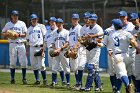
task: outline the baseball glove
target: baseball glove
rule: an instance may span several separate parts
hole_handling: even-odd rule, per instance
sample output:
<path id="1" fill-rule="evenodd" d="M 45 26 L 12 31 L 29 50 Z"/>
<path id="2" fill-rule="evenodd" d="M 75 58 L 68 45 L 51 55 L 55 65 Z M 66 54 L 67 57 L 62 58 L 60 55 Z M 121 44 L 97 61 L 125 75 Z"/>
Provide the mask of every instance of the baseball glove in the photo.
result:
<path id="1" fill-rule="evenodd" d="M 79 37 L 78 40 L 80 43 L 86 47 L 89 43 L 90 42 L 89 39 L 88 39 L 83 36 L 81 37 Z"/>
<path id="2" fill-rule="evenodd" d="M 67 58 L 70 58 L 75 59 L 79 56 L 77 54 L 78 50 L 74 48 L 75 49 L 70 49 L 63 55 Z"/>
<path id="3" fill-rule="evenodd" d="M 8 36 L 8 38 L 12 39 L 16 39 L 18 37 L 15 37 L 15 34 L 19 34 L 18 33 L 12 30 L 7 30 Z"/>
<path id="4" fill-rule="evenodd" d="M 86 47 L 86 48 L 88 51 L 92 50 L 92 49 L 97 47 L 97 43 L 93 42 L 89 43 L 88 43 Z"/>
<path id="5" fill-rule="evenodd" d="M 40 50 L 34 53 L 34 55 L 35 57 L 40 56 L 42 56 L 43 50 L 44 49 L 40 49 Z"/>
<path id="6" fill-rule="evenodd" d="M 50 49 L 49 54 L 51 57 L 55 57 L 59 55 L 60 54 L 54 51 L 56 50 L 51 50 Z"/>

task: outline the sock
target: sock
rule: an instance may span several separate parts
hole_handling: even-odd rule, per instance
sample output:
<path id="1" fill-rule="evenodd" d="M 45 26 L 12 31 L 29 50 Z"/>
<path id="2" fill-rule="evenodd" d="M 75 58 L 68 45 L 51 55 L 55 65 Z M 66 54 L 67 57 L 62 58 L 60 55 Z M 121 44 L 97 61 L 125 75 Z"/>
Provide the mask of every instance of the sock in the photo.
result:
<path id="1" fill-rule="evenodd" d="M 115 83 L 116 79 L 116 76 L 114 75 L 115 76 L 110 76 L 110 80 L 112 87 L 115 87 L 116 81 Z"/>
<path id="2" fill-rule="evenodd" d="M 70 84 L 70 74 L 68 72 L 66 75 L 65 73 L 67 84 Z"/>
<path id="3" fill-rule="evenodd" d="M 26 68 L 22 68 L 22 72 L 23 80 L 26 80 Z"/>
<path id="4" fill-rule="evenodd" d="M 126 88 L 129 84 L 129 80 L 127 76 L 122 76 L 121 79 L 125 86 Z"/>
<path id="5" fill-rule="evenodd" d="M 42 76 L 43 80 L 46 80 L 46 71 L 41 71 Z"/>
<path id="6" fill-rule="evenodd" d="M 11 76 L 11 80 L 14 80 L 15 72 L 15 68 L 10 68 Z"/>
<path id="7" fill-rule="evenodd" d="M 75 74 L 76 84 L 79 84 L 78 73 L 75 72 Z"/>
<path id="8" fill-rule="evenodd" d="M 40 81 L 39 75 L 39 71 L 38 70 L 34 70 L 34 76 L 35 74 L 36 81 Z"/>
<path id="9" fill-rule="evenodd" d="M 94 79 L 95 85 L 96 88 L 100 88 L 101 86 L 101 80 L 99 74 L 99 72 L 97 71 L 95 71 L 95 75 Z"/>
<path id="10" fill-rule="evenodd" d="M 57 83 L 57 73 L 52 73 L 52 83 Z"/>
<path id="11" fill-rule="evenodd" d="M 61 81 L 64 82 L 64 71 L 60 71 L 60 73 Z"/>
<path id="12" fill-rule="evenodd" d="M 128 76 L 129 81 L 130 85 L 132 83 L 132 79 L 131 76 Z"/>
<path id="13" fill-rule="evenodd" d="M 78 70 L 78 72 L 79 84 L 82 85 L 82 80 L 83 74 L 83 70 Z"/>
<path id="14" fill-rule="evenodd" d="M 121 79 L 116 79 L 116 90 L 119 91 L 121 90 L 122 83 Z"/>
<path id="15" fill-rule="evenodd" d="M 136 79 L 134 75 L 131 75 L 131 78 L 134 84 L 135 87 L 136 85 Z"/>

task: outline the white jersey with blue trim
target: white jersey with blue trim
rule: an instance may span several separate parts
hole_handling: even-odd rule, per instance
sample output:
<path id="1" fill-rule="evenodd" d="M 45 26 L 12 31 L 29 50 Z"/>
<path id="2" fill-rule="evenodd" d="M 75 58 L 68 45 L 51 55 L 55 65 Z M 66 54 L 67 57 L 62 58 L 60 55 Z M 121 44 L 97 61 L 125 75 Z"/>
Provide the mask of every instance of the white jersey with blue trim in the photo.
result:
<path id="1" fill-rule="evenodd" d="M 58 28 L 56 28 L 53 30 L 51 29 L 47 31 L 46 35 L 45 36 L 45 40 L 44 40 L 47 45 L 48 48 L 52 47 L 52 44 L 53 34 L 56 30 L 57 31 Z"/>
<path id="2" fill-rule="evenodd" d="M 79 25 L 74 26 L 76 27 L 71 27 L 69 33 L 69 43 L 70 47 L 74 47 L 77 42 L 78 42 L 78 38 L 80 35 L 80 31 L 82 26 L 78 24 Z"/>
<path id="3" fill-rule="evenodd" d="M 87 33 L 87 28 L 90 26 L 85 25 L 83 26 L 82 27 L 80 32 L 80 36 L 85 36 Z"/>
<path id="4" fill-rule="evenodd" d="M 128 52 L 128 48 L 130 44 L 130 39 L 134 37 L 133 36 L 130 32 L 123 30 L 116 30 L 118 31 L 114 31 L 109 37 L 110 42 L 111 40 L 110 44 L 111 43 L 113 47 L 113 52 L 116 53 L 127 53 Z"/>
<path id="5" fill-rule="evenodd" d="M 55 44 L 55 48 L 61 48 L 65 43 L 69 41 L 69 31 L 63 28 L 62 31 L 58 31 L 58 30 L 54 32 L 53 37 L 52 43 Z"/>
<path id="6" fill-rule="evenodd" d="M 90 35 L 99 34 L 103 34 L 103 29 L 101 28 L 102 27 L 97 24 L 96 23 L 93 27 L 89 26 L 87 29 L 87 33 L 85 34 Z M 97 38 L 93 38 L 92 37 L 91 42 L 97 42 L 96 39 Z M 99 38 L 103 38 L 103 36 L 99 36 L 101 37 L 97 37 Z"/>
<path id="7" fill-rule="evenodd" d="M 133 22 L 128 22 L 128 24 L 124 26 L 123 27 L 122 29 L 131 33 L 132 32 L 134 27 L 136 27 L 131 23 Z"/>
<path id="8" fill-rule="evenodd" d="M 2 31 L 2 32 L 6 32 L 8 30 L 12 30 L 18 33 L 18 34 L 22 34 L 25 33 L 26 34 L 27 33 L 27 29 L 26 24 L 22 21 L 19 20 L 15 23 L 11 22 L 11 21 L 6 24 Z M 10 39 L 8 38 L 9 43 L 10 42 L 24 42 L 25 40 L 25 38 L 23 37 L 19 37 L 17 38 L 13 40 L 14 39 Z"/>
<path id="9" fill-rule="evenodd" d="M 41 24 L 38 24 L 34 26 L 30 26 L 28 29 L 26 38 L 27 38 L 28 41 L 29 39 L 29 44 L 30 46 L 41 45 L 43 44 L 45 33 L 46 35 L 46 30 L 43 29 L 40 25 Z"/>
<path id="10" fill-rule="evenodd" d="M 138 44 L 140 45 L 140 27 L 138 28 L 135 27 L 132 32 L 133 35 L 137 37 L 136 39 Z"/>
<path id="11" fill-rule="evenodd" d="M 104 36 L 103 43 L 106 44 L 107 49 L 110 50 L 112 49 L 112 45 L 109 41 L 108 43 L 109 34 L 110 35 L 115 31 L 114 26 L 112 26 L 108 28 L 104 31 Z"/>

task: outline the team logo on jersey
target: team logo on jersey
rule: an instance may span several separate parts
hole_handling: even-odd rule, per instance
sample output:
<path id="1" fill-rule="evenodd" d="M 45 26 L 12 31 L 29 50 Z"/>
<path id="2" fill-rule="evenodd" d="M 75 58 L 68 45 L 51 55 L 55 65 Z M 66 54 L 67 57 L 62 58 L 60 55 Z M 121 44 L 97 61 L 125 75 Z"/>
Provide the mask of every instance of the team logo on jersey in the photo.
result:
<path id="1" fill-rule="evenodd" d="M 69 36 L 74 35 L 75 35 L 75 32 L 71 32 L 69 35 Z"/>
<path id="2" fill-rule="evenodd" d="M 61 37 L 57 37 L 56 39 L 55 37 L 55 41 L 60 40 L 64 40 L 65 42 L 65 38 Z"/>
<path id="3" fill-rule="evenodd" d="M 11 28 L 10 29 L 10 30 L 19 31 L 21 31 L 21 29 L 17 27 L 13 27 Z"/>
<path id="4" fill-rule="evenodd" d="M 48 35 L 47 38 L 50 38 L 51 36 L 52 35 Z"/>
<path id="5" fill-rule="evenodd" d="M 33 30 L 29 32 L 29 35 L 32 35 L 30 34 L 37 32 L 35 33 L 40 33 L 42 31 L 38 30 Z"/>

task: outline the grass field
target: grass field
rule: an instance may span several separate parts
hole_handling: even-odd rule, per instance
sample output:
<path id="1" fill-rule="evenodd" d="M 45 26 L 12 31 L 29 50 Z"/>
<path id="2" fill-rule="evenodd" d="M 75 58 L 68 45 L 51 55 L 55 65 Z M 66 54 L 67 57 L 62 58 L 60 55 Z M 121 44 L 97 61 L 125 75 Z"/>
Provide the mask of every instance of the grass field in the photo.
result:
<path id="1" fill-rule="evenodd" d="M 27 75 L 28 85 L 22 85 L 21 78 L 22 80 L 21 73 L 16 73 L 15 77 L 16 83 L 17 84 L 11 85 L 10 82 L 10 76 L 9 72 L 0 72 L 0 93 L 82 93 L 73 89 L 74 88 L 66 89 L 65 87 L 61 86 L 60 78 L 58 74 L 58 86 L 54 87 L 56 88 L 51 88 L 48 86 L 42 86 L 44 85 L 36 86 L 32 84 L 36 81 L 35 80 L 34 75 L 31 73 L 27 73 Z M 101 77 L 101 79 L 103 83 L 103 89 L 105 89 L 101 92 L 97 92 L 100 93 L 112 93 L 111 90 L 110 81 L 109 83 L 109 78 L 107 77 Z M 74 86 L 75 82 L 74 76 L 72 74 L 71 76 L 71 86 Z M 51 84 L 51 75 L 46 74 L 48 75 L 47 76 L 48 84 Z M 83 77 L 83 81 L 84 83 L 82 84 L 85 84 L 86 78 L 86 76 Z M 92 91 L 88 92 L 89 93 L 94 93 L 94 89 L 93 87 Z M 122 89 L 122 93 L 126 93 L 124 91 L 124 86 Z M 84 93 L 86 92 L 81 92 Z"/>

